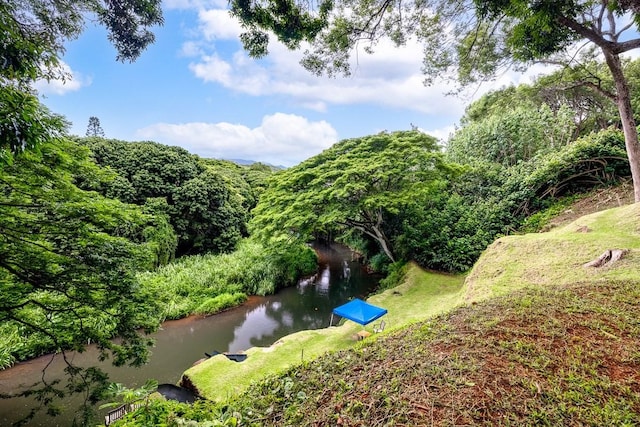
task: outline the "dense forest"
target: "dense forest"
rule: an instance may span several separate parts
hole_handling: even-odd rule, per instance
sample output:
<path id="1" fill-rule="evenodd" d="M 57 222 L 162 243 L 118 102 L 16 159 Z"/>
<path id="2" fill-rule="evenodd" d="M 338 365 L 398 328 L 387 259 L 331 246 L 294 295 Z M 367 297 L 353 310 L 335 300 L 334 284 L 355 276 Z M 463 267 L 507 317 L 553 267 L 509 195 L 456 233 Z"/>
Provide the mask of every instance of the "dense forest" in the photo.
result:
<path id="1" fill-rule="evenodd" d="M 266 295 L 314 271 L 317 259 L 307 244 L 318 239 L 342 242 L 361 253 L 370 267 L 391 277 L 409 260 L 425 268 L 454 273 L 467 271 L 492 241 L 503 235 L 540 229 L 548 217 L 582 192 L 636 178 L 629 146 L 629 117 L 621 115 L 620 96 L 609 97 L 621 88 L 608 57 L 586 61 L 537 79 L 534 83 L 490 92 L 468 106 L 456 132 L 443 142 L 416 129 L 387 132 L 345 140 L 291 168 L 280 170 L 259 163 L 244 167 L 225 160 L 201 158 L 184 150 L 149 141 L 135 142 L 69 135 L 67 122 L 40 103 L 31 85 L 57 65 L 61 40 L 77 36 L 82 28 L 82 10 L 67 9 L 70 21 L 45 19 L 43 4 L 33 1 L 31 15 L 16 5 L 0 5 L 0 16 L 7 40 L 0 80 L 0 369 L 49 352 L 82 351 L 90 342 L 98 346 L 102 356 L 119 365 L 145 363 L 150 343 L 146 333 L 156 330 L 162 321 L 197 314 L 211 314 L 243 302 L 250 295 Z M 133 60 L 154 37 L 144 29 L 161 21 L 158 2 L 149 2 L 146 8 L 109 8 L 94 2 L 79 2 L 99 16 L 124 60 Z M 107 394 L 108 379 L 95 368 L 81 369 L 69 363 L 69 384 L 62 386 L 47 384 L 34 390 L 46 404 L 68 392 L 84 392 L 92 404 Z M 620 64 L 633 112 L 640 103 L 640 60 L 621 60 Z M 27 31 L 14 16 L 38 20 L 49 32 Z M 498 6 L 492 5 L 483 12 L 495 19 Z M 574 84 L 587 76 L 599 84 Z M 121 20 L 122 16 L 136 15 L 137 20 Z M 256 16 L 242 15 L 249 23 Z"/>

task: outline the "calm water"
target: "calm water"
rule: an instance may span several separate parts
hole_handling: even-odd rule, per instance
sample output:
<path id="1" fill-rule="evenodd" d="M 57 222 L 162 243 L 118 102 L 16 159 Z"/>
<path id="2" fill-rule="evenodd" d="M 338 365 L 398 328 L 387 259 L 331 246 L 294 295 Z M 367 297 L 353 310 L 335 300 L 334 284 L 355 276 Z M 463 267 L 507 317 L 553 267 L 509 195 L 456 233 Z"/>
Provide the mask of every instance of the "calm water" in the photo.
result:
<path id="1" fill-rule="evenodd" d="M 269 346 L 283 336 L 300 330 L 324 328 L 328 326 L 332 309 L 354 297 L 364 297 L 375 288 L 377 281 L 366 272 L 347 248 L 335 245 L 315 247 L 321 260 L 319 273 L 312 278 L 302 281 L 295 287 L 285 289 L 272 296 L 262 297 L 251 297 L 243 306 L 206 318 L 193 317 L 176 321 L 165 322 L 159 332 L 153 335 L 156 343 L 149 363 L 139 368 L 116 368 L 107 364 L 100 365 L 109 374 L 111 381 L 122 383 L 129 387 L 141 386 L 150 377 L 162 383 L 177 383 L 184 371 L 211 350 L 236 352 L 259 346 Z M 0 393 L 14 392 L 38 381 L 44 375 L 47 381 L 61 377 L 65 365 L 59 356 L 46 356 L 27 362 L 21 363 L 8 370 L 0 371 Z M 0 399 L 0 426 L 8 426 L 28 413 L 34 402 L 24 398 Z M 65 400 L 63 414 L 55 419 L 42 414 L 28 425 L 34 426 L 68 426 L 80 401 L 76 398 Z M 83 366 L 96 365 L 96 352 L 92 349 L 84 353 L 72 355 L 74 362 Z"/>

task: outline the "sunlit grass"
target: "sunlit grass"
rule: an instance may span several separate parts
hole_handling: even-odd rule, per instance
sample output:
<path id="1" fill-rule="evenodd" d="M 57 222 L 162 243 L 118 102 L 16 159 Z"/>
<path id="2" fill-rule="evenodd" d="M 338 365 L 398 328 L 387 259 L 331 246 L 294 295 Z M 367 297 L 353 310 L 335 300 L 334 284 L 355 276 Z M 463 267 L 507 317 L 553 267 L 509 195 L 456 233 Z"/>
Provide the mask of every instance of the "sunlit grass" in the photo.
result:
<path id="1" fill-rule="evenodd" d="M 640 260 L 640 231 L 637 226 L 640 215 L 640 204 L 635 204 L 608 210 L 585 216 L 563 227 L 544 233 L 535 233 L 518 236 L 509 236 L 498 239 L 483 253 L 466 280 L 466 301 L 477 301 L 492 296 L 500 295 L 526 287 L 554 286 L 581 281 L 603 281 L 615 279 L 637 279 L 637 267 Z M 583 268 L 584 264 L 596 258 L 607 249 L 626 249 L 630 252 L 612 268 Z"/>
<path id="2" fill-rule="evenodd" d="M 340 326 L 317 330 L 303 331 L 285 337 L 269 348 L 252 348 L 247 351 L 248 357 L 244 362 L 238 363 L 230 361 L 223 356 L 217 356 L 187 370 L 185 374 L 204 397 L 214 400 L 223 400 L 240 392 L 252 383 L 270 374 L 278 373 L 291 366 L 316 357 L 326 352 L 346 349 L 359 345 L 353 336 L 364 327 L 351 321 L 344 321 Z M 462 299 L 461 288 L 465 277 L 438 274 L 424 271 L 413 265 L 409 270 L 407 283 L 372 297 L 367 301 L 387 309 L 388 313 L 384 318 L 387 324 L 383 335 L 403 326 L 423 320 L 448 310 L 460 303 Z M 371 332 L 372 326 L 367 325 L 366 329 Z M 375 339 L 374 335 L 366 340 Z"/>

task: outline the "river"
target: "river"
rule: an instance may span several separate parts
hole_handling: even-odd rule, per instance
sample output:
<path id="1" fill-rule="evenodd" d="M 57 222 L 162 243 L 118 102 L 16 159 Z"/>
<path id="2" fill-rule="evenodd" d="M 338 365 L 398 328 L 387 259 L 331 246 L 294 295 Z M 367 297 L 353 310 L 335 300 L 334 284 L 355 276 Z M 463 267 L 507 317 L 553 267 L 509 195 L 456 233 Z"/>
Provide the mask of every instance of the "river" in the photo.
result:
<path id="1" fill-rule="evenodd" d="M 368 274 L 349 249 L 338 245 L 317 245 L 316 250 L 321 261 L 318 275 L 298 282 L 297 286 L 284 289 L 273 295 L 262 297 L 251 297 L 242 306 L 208 317 L 193 317 L 164 323 L 159 331 L 152 335 L 156 342 L 148 364 L 138 368 L 124 367 L 117 368 L 105 363 L 98 365 L 110 375 L 110 381 L 122 383 L 131 388 L 141 386 L 150 377 L 161 383 L 177 384 L 182 373 L 207 352 L 216 351 L 240 352 L 251 347 L 269 346 L 282 337 L 301 330 L 325 328 L 329 325 L 332 309 L 354 297 L 365 297 L 377 286 L 377 279 Z M 63 376 L 64 363 L 60 355 L 43 357 L 20 363 L 9 369 L 0 372 L 0 393 L 14 393 L 23 389 L 28 385 L 38 382 L 43 375 L 49 381 Z M 33 400 L 26 398 L 0 399 L 0 426 L 8 426 L 26 415 L 35 404 Z M 61 415 L 53 418 L 41 413 L 27 425 L 32 426 L 69 426 L 80 401 L 78 397 L 65 399 Z M 70 355 L 76 364 L 83 366 L 96 365 L 97 353 L 92 347 L 86 353 Z"/>

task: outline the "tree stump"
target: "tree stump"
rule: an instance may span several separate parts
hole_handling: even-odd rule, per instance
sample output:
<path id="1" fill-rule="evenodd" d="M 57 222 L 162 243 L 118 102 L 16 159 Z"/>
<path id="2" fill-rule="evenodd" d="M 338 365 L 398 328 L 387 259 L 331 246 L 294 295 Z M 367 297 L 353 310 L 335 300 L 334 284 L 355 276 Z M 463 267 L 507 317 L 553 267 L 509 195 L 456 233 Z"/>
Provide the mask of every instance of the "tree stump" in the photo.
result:
<path id="1" fill-rule="evenodd" d="M 628 249 L 608 249 L 597 258 L 583 265 L 586 268 L 593 267 L 595 268 L 608 267 L 612 265 L 616 262 L 624 257 L 628 253 Z"/>

